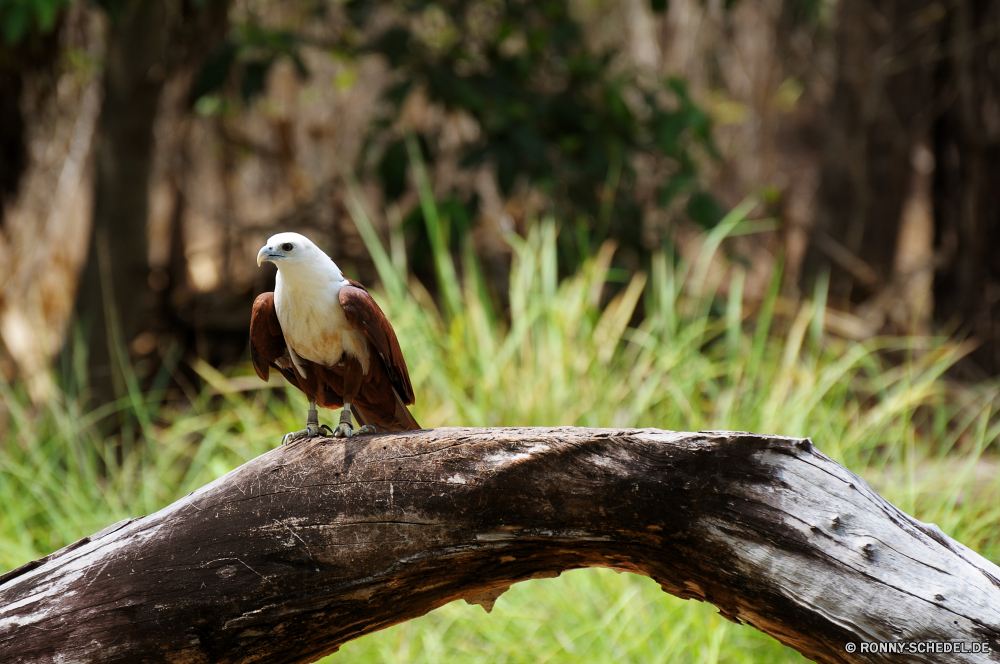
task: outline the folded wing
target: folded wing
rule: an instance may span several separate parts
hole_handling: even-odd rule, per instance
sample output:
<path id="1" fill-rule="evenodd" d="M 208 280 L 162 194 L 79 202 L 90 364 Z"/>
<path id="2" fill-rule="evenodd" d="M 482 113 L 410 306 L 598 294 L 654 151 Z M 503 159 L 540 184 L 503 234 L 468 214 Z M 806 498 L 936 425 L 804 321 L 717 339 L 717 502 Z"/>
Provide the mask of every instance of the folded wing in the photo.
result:
<path id="1" fill-rule="evenodd" d="M 269 381 L 270 366 L 278 368 L 276 362 L 288 355 L 286 343 L 274 307 L 274 292 L 266 292 L 258 296 L 254 303 L 251 317 L 250 338 L 251 359 L 257 375 L 264 381 Z"/>
<path id="2" fill-rule="evenodd" d="M 381 357 L 394 387 L 404 404 L 409 405 L 414 403 L 415 397 L 404 358 L 396 336 L 387 318 L 364 286 L 354 280 L 349 280 L 349 285 L 341 288 L 339 300 L 348 320 L 366 336 Z"/>

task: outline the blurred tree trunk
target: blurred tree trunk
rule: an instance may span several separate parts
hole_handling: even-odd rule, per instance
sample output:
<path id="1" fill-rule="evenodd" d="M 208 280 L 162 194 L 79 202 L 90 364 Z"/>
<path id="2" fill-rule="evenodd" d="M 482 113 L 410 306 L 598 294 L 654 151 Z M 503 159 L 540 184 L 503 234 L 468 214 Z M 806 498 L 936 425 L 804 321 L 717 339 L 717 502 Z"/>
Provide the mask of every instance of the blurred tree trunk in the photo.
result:
<path id="1" fill-rule="evenodd" d="M 936 242 L 939 255 L 934 292 L 937 305 L 936 318 L 944 324 L 960 324 L 962 330 L 985 342 L 972 356 L 988 374 L 1000 374 L 1000 0 L 963 0 L 954 3 L 947 22 L 947 54 L 938 76 L 940 83 L 939 99 L 947 105 L 933 127 L 937 169 L 934 189 Z"/>
<path id="2" fill-rule="evenodd" d="M 948 331 L 970 332 L 984 343 L 978 352 L 979 363 L 992 375 L 1000 370 L 1000 187 L 1000 0 L 841 0 L 837 25 L 837 76 L 826 124 L 827 132 L 815 221 L 803 271 L 807 281 L 825 268 L 831 269 L 830 299 L 845 306 L 865 302 L 869 308 L 886 308 L 905 291 L 906 275 L 894 274 L 901 222 L 916 181 L 927 174 L 928 164 L 911 164 L 911 156 L 927 144 L 933 154 L 933 203 L 935 235 L 934 317 Z"/>
<path id="3" fill-rule="evenodd" d="M 816 218 L 803 272 L 812 277 L 824 265 L 831 266 L 830 299 L 841 304 L 857 303 L 876 293 L 889 279 L 894 259 L 901 213 L 909 186 L 911 146 L 930 129 L 935 63 L 924 57 L 938 45 L 941 28 L 938 22 L 921 21 L 933 3 L 929 0 L 842 0 L 837 25 L 837 78 L 828 113 L 826 143 L 823 157 Z"/>
<path id="4" fill-rule="evenodd" d="M 94 399 L 104 404 L 124 392 L 118 354 L 140 332 L 153 301 L 152 292 L 149 286 L 146 238 L 147 184 L 153 156 L 153 123 L 166 74 L 165 64 L 168 34 L 166 30 L 167 4 L 164 0 L 134 1 L 127 4 L 118 16 L 112 16 L 108 35 L 104 76 L 104 97 L 98 126 L 99 140 L 96 151 L 96 184 L 92 239 L 87 262 L 77 295 L 77 315 L 89 333 L 89 372 Z"/>
<path id="5" fill-rule="evenodd" d="M 180 68 L 198 66 L 223 38 L 227 24 L 228 0 L 211 0 L 207 3 L 167 0 L 131 0 L 111 13 L 104 77 L 104 96 L 98 128 L 100 140 L 96 150 L 96 184 L 93 234 L 87 264 L 78 289 L 76 315 L 89 333 L 89 371 L 93 398 L 103 404 L 124 393 L 122 360 L 127 357 L 129 343 L 149 326 L 157 300 L 150 286 L 146 228 L 148 205 L 148 183 L 155 147 L 153 128 L 161 93 L 168 76 Z"/>

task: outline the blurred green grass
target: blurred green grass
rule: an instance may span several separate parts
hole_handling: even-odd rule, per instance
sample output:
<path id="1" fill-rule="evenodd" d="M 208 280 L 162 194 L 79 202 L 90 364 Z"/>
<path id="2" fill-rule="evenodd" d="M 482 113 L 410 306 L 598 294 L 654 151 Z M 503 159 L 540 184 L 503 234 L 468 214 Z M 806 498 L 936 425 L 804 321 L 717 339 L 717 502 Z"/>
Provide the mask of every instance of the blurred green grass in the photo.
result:
<path id="1" fill-rule="evenodd" d="M 386 253 L 356 198 L 351 211 L 379 269 L 384 289 L 375 294 L 396 328 L 418 397 L 413 413 L 426 426 L 570 425 L 688 430 L 735 429 L 812 438 L 821 450 L 872 482 L 890 501 L 995 561 L 1000 560 L 1000 473 L 996 473 L 997 385 L 954 386 L 942 373 L 964 352 L 962 346 L 942 339 L 879 338 L 860 345 L 823 334 L 824 292 L 796 306 L 790 315 L 777 316 L 779 275 L 751 319 L 742 304 L 743 272 L 708 269 L 725 236 L 741 230 L 749 205 L 736 209 L 704 238 L 701 256 L 691 265 L 657 254 L 647 274 L 638 274 L 608 303 L 601 302 L 614 248 L 605 246 L 574 275 L 559 279 L 555 223 L 540 223 L 524 238 L 513 238 L 509 320 L 497 310 L 470 246 L 456 263 L 447 252 L 447 220 L 437 215 L 425 186 L 424 204 L 440 282 L 440 307 L 419 283 L 408 279 L 401 252 Z M 63 390 L 42 407 L 31 407 L 23 385 L 0 384 L 7 415 L 0 459 L 0 571 L 16 567 L 123 518 L 152 512 L 274 446 L 283 432 L 300 428 L 306 409 L 305 398 L 276 381 L 264 387 L 247 366 L 227 374 L 194 360 L 206 386 L 182 402 L 166 401 L 161 388 L 142 393 L 130 379 L 128 395 L 114 405 L 128 426 L 106 439 L 95 422 L 108 413 L 84 411 L 77 386 L 86 382 L 79 368 L 64 367 Z M 556 579 L 518 584 L 499 599 L 492 615 L 458 601 L 423 617 L 351 642 L 327 662 L 565 662 L 588 661 L 669 662 L 800 662 L 802 657 L 749 627 L 730 624 L 710 606 L 666 596 L 652 580 L 600 570 L 580 570 Z M 646 314 L 637 328 L 630 323 L 640 303 Z"/>

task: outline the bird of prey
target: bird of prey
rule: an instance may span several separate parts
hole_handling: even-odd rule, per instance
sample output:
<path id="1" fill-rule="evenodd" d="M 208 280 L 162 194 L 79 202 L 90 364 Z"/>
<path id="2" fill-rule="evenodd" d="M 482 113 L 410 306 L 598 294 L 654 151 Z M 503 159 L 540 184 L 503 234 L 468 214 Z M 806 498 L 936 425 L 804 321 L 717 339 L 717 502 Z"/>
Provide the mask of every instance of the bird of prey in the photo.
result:
<path id="1" fill-rule="evenodd" d="M 363 285 L 345 277 L 331 258 L 303 235 L 286 232 L 273 235 L 257 254 L 258 267 L 269 261 L 278 268 L 275 290 L 258 296 L 253 306 L 250 335 L 251 358 L 258 376 L 267 382 L 272 367 L 308 397 L 310 403 L 306 429 L 284 435 L 282 442 L 323 435 L 330 427 L 319 425 L 316 405 L 334 409 L 343 407 L 339 424 L 331 434 L 336 437 L 349 437 L 377 431 L 417 430 L 421 428 L 405 406 L 414 403 L 414 395 L 405 361 L 396 336 L 387 318 Z M 355 431 L 351 424 L 352 411 L 361 426 Z"/>

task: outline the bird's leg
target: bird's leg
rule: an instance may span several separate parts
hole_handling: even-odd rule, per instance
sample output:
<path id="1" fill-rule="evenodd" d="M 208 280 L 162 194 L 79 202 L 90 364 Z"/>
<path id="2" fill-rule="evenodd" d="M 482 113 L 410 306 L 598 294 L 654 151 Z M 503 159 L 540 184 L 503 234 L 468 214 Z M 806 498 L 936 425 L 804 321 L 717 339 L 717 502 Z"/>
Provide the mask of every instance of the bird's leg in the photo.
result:
<path id="1" fill-rule="evenodd" d="M 351 404 L 346 402 L 341 414 L 339 426 L 333 432 L 334 437 L 347 438 L 353 437 L 365 433 L 376 433 L 375 427 L 371 425 L 364 425 L 357 430 L 353 430 L 351 422 Z"/>
<path id="2" fill-rule="evenodd" d="M 345 356 L 342 362 L 344 366 L 343 408 L 338 426 L 334 432 L 334 437 L 349 438 L 364 433 L 375 433 L 375 427 L 368 425 L 362 426 L 356 431 L 352 430 L 351 418 L 351 405 L 359 393 L 364 375 L 364 371 L 359 361 L 354 356 Z"/>
<path id="3" fill-rule="evenodd" d="M 340 417 L 339 424 L 333 433 L 334 436 L 340 438 L 349 438 L 356 434 L 354 434 L 351 422 L 351 408 L 350 404 L 345 402 Z"/>
<path id="4" fill-rule="evenodd" d="M 307 417 L 307 424 L 305 429 L 300 431 L 287 433 L 282 439 L 282 444 L 286 444 L 302 438 L 307 438 L 327 436 L 330 429 L 325 425 L 320 425 L 318 419 L 318 414 L 315 401 L 310 401 Z"/>

